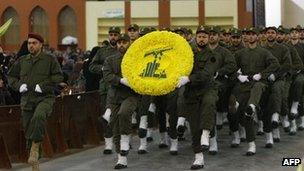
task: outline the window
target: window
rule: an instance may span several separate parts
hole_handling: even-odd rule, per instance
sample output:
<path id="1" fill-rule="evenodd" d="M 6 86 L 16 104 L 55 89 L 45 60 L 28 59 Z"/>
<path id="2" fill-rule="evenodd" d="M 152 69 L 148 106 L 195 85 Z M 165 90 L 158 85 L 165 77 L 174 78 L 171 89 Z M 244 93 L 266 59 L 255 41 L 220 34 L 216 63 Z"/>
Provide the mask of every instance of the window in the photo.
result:
<path id="1" fill-rule="evenodd" d="M 31 32 L 37 33 L 41 35 L 44 39 L 45 40 L 45 44 L 48 44 L 49 36 L 49 21 L 46 13 L 42 8 L 38 6 L 39 7 L 34 8 L 30 16 L 30 28 Z"/>
<path id="2" fill-rule="evenodd" d="M 15 9 L 11 7 L 8 7 L 3 14 L 3 23 L 4 23 L 11 18 L 13 19 L 13 21 L 6 33 L 5 33 L 3 37 L 4 43 L 4 44 L 13 45 L 18 45 L 20 42 L 20 22 L 19 17 Z"/>
<path id="3" fill-rule="evenodd" d="M 58 40 L 60 45 L 61 43 L 61 41 L 64 37 L 69 36 L 76 37 L 77 39 L 77 18 L 75 12 L 71 7 L 67 6 L 63 8 L 59 14 L 58 19 L 58 24 L 59 30 L 58 28 L 59 34 L 59 38 Z"/>

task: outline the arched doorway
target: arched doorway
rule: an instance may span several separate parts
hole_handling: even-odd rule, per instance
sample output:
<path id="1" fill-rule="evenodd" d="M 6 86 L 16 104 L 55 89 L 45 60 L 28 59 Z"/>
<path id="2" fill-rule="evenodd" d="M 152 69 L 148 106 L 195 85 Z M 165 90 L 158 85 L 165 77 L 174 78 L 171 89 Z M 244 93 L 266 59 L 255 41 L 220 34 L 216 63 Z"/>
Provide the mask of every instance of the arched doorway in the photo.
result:
<path id="1" fill-rule="evenodd" d="M 45 10 L 38 6 L 32 10 L 30 17 L 30 31 L 36 33 L 40 34 L 44 38 L 45 42 L 45 44 L 48 44 L 49 36 L 49 22 L 48 17 L 45 11 Z"/>

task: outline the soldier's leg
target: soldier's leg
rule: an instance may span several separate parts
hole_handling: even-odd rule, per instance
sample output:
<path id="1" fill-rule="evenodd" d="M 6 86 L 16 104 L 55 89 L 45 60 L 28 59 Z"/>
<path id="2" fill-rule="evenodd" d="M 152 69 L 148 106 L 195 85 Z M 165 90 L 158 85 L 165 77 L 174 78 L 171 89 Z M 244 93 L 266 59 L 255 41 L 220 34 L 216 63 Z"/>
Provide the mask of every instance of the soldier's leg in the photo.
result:
<path id="1" fill-rule="evenodd" d="M 296 130 L 295 117 L 298 113 L 299 115 L 301 120 L 299 128 L 299 130 L 304 130 L 304 122 L 303 109 L 302 112 L 298 112 L 298 106 L 303 107 L 303 94 L 304 80 L 304 76 L 303 74 L 299 74 L 295 79 L 293 83 L 292 92 L 292 103 L 290 112 L 289 119 L 291 122 L 291 130 L 290 134 L 293 135 L 296 133 Z M 301 105 L 298 104 L 301 103 Z"/>
<path id="2" fill-rule="evenodd" d="M 109 103 L 110 93 L 109 95 L 104 93 L 101 93 L 100 97 L 101 103 L 100 101 L 101 111 L 101 115 L 99 119 L 99 120 L 102 125 L 103 130 L 104 132 L 105 148 L 103 152 L 103 154 L 112 154 L 113 142 L 113 134 L 112 129 L 109 123 L 111 119 L 111 115 L 112 113 L 111 108 Z"/>
<path id="3" fill-rule="evenodd" d="M 55 99 L 53 98 L 47 98 L 39 102 L 36 103 L 37 105 L 34 111 L 34 113 L 31 119 L 26 132 L 26 137 L 28 137 L 28 139 L 32 141 L 31 146 L 30 157 L 29 155 L 28 163 L 32 164 L 33 168 L 38 168 L 39 151 L 41 143 L 43 140 L 45 133 L 45 126 L 47 119 L 47 118 L 52 112 Z"/>
<path id="4" fill-rule="evenodd" d="M 201 145 L 202 145 L 204 149 L 208 149 L 209 145 L 209 138 L 210 132 L 213 128 L 215 125 L 216 106 L 216 103 L 218 99 L 218 93 L 217 89 L 210 89 L 206 91 L 202 98 L 201 107 L 201 127 L 203 131 L 202 130 L 201 141 Z"/>
<path id="5" fill-rule="evenodd" d="M 251 156 L 255 154 L 256 152 L 255 138 L 254 121 L 254 112 L 253 112 L 250 114 L 246 113 L 248 108 L 248 104 L 252 104 L 253 102 L 250 103 L 246 101 L 248 100 L 246 99 L 250 99 L 252 94 L 252 90 L 251 88 L 250 92 L 242 93 L 240 98 L 242 101 L 247 102 L 243 107 L 245 108 L 241 108 L 240 109 L 240 119 L 241 125 L 245 127 L 246 135 L 246 139 L 248 143 L 248 147 L 249 146 L 246 154 L 247 156 Z M 245 106 L 246 106 L 246 110 L 245 107 Z"/>
<path id="6" fill-rule="evenodd" d="M 184 86 L 176 90 L 177 92 L 177 112 L 178 116 L 177 125 L 176 129 L 177 129 L 178 140 L 185 140 L 184 135 L 184 133 L 186 129 L 186 115 L 183 110 L 184 100 L 184 94 L 185 88 Z"/>
<path id="7" fill-rule="evenodd" d="M 173 155 L 177 155 L 178 153 L 178 141 L 177 137 L 178 137 L 176 128 L 177 126 L 177 122 L 178 118 L 177 113 L 177 100 L 178 96 L 177 91 L 175 91 L 167 95 L 166 96 L 166 110 L 169 115 L 169 128 L 168 132 L 170 139 L 171 143 L 170 150 L 170 154 Z"/>
<path id="8" fill-rule="evenodd" d="M 156 111 L 158 118 L 159 126 L 160 140 L 159 144 L 159 148 L 166 148 L 168 147 L 167 136 L 168 136 L 167 133 L 166 121 L 166 117 L 165 106 L 164 108 L 162 97 L 156 97 L 154 100 L 154 102 L 156 106 Z"/>
<path id="9" fill-rule="evenodd" d="M 192 147 L 193 151 L 195 154 L 195 160 L 192 165 L 191 168 L 192 169 L 199 169 L 204 167 L 204 162 L 203 151 L 200 140 L 201 139 L 202 131 L 201 125 L 200 123 L 201 119 L 200 110 L 200 102 L 198 101 L 193 103 L 185 103 L 184 108 L 185 106 L 184 110 L 188 115 L 187 114 L 187 118 L 189 121 L 190 126 L 192 141 Z"/>
<path id="10" fill-rule="evenodd" d="M 280 88 L 274 89 L 271 85 L 264 93 L 262 98 L 261 101 L 260 106 L 263 118 L 264 127 L 264 131 L 266 136 L 266 143 L 265 147 L 268 148 L 272 148 L 273 144 L 273 135 L 272 131 L 274 126 L 276 126 L 277 129 L 277 124 L 278 120 L 277 118 L 275 124 L 272 124 L 274 120 L 272 120 L 273 117 L 271 116 L 274 116 L 274 109 L 272 108 L 274 103 L 273 102 L 273 95 L 277 93 L 272 94 L 274 90 L 279 91 L 283 91 L 279 89 Z"/>
<path id="11" fill-rule="evenodd" d="M 140 139 L 140 145 L 138 150 L 138 154 L 143 154 L 147 153 L 147 135 L 148 121 L 149 115 L 148 111 L 150 103 L 150 96 L 142 96 L 140 101 L 139 104 L 139 110 L 140 120 L 138 132 L 138 135 Z"/>

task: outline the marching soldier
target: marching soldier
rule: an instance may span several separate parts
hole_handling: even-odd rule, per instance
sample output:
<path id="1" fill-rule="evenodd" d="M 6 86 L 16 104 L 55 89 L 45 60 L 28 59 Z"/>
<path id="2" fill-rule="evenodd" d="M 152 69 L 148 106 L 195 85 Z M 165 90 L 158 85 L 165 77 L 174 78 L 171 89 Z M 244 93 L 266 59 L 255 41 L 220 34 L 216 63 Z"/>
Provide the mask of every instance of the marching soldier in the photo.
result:
<path id="1" fill-rule="evenodd" d="M 301 99 L 303 95 L 304 77 L 302 73 L 302 72 L 304 68 L 302 61 L 296 49 L 292 44 L 284 42 L 286 34 L 288 34 L 288 30 L 282 27 L 278 28 L 277 42 L 282 44 L 289 48 L 290 53 L 291 57 L 292 65 L 290 76 L 286 81 L 286 85 L 284 89 L 286 90 L 290 90 L 290 94 L 289 96 L 289 91 L 283 91 L 285 92 L 284 97 L 289 97 L 291 101 L 301 101 Z M 288 106 L 282 108 L 282 124 L 286 133 L 290 131 L 290 124 L 288 119 L 289 109 L 290 106 L 288 101 Z M 280 140 L 279 130 L 273 130 L 273 134 L 274 140 L 275 142 Z"/>
<path id="2" fill-rule="evenodd" d="M 107 96 L 108 86 L 105 82 L 102 74 L 102 70 L 104 62 L 108 57 L 117 53 L 118 53 L 117 48 L 116 42 L 120 33 L 120 28 L 118 27 L 110 27 L 109 30 L 109 39 L 110 45 L 102 47 L 98 50 L 92 61 L 89 65 L 89 70 L 93 73 L 100 74 L 101 78 L 99 82 L 99 90 L 101 98 L 101 109 L 103 127 L 104 127 L 105 148 L 103 152 L 105 154 L 112 154 L 113 143 L 112 132 L 112 131 L 108 124 L 110 120 L 111 111 L 108 105 L 107 104 Z"/>
<path id="3" fill-rule="evenodd" d="M 27 148 L 30 148 L 30 155 L 28 161 L 28 163 L 32 165 L 32 170 L 39 170 L 39 149 L 45 133 L 46 120 L 52 112 L 55 99 L 54 91 L 55 85 L 61 82 L 63 78 L 59 63 L 55 58 L 41 51 L 44 41 L 44 40 L 40 35 L 32 33 L 28 35 L 28 42 L 27 44 L 30 54 L 24 56 L 18 59 L 10 70 L 8 76 L 9 85 L 15 90 L 21 92 L 21 99 L 22 121 L 25 132 L 25 137 L 27 141 Z"/>
<path id="4" fill-rule="evenodd" d="M 300 114 L 301 124 L 299 127 L 300 131 L 303 127 L 304 130 L 304 119 L 303 112 L 299 113 L 299 109 L 297 108 L 301 107 L 301 110 L 304 111 L 302 107 L 303 107 L 303 105 L 299 105 L 301 101 L 302 104 L 303 102 L 302 97 L 303 99 L 303 94 L 298 94 L 301 95 L 301 99 L 297 99 L 300 101 L 292 101 L 292 103 L 289 115 L 290 125 L 290 135 L 295 135 L 297 130 L 296 120 L 296 116 Z M 304 61 L 304 50 L 302 45 L 299 41 L 299 32 L 297 28 L 291 28 L 290 31 L 290 42 L 296 49 L 302 61 L 303 63 Z M 299 91 L 298 93 L 300 93 Z"/>
<path id="5" fill-rule="evenodd" d="M 270 90 L 271 92 L 269 97 L 268 108 L 263 114 L 264 130 L 266 134 L 266 148 L 272 148 L 273 142 L 272 128 L 276 134 L 276 140 L 279 136 L 279 128 L 278 130 L 279 122 L 279 117 L 282 113 L 282 111 L 287 111 L 288 105 L 288 92 L 290 86 L 286 80 L 289 79 L 290 74 L 291 70 L 291 58 L 289 49 L 285 46 L 276 42 L 277 34 L 277 29 L 274 27 L 269 27 L 266 29 L 267 41 L 264 47 L 272 53 L 272 55 L 276 57 L 281 67 L 276 72 L 272 73 L 268 79 L 272 84 L 270 84 Z"/>
<path id="6" fill-rule="evenodd" d="M 189 121 L 192 139 L 192 147 L 195 154 L 195 160 L 190 168 L 193 170 L 200 169 L 204 167 L 204 161 L 203 150 L 202 145 L 209 144 L 209 132 L 213 129 L 214 125 L 214 121 L 216 109 L 216 102 L 218 99 L 217 92 L 218 94 L 217 88 L 215 85 L 214 76 L 216 72 L 220 69 L 220 56 L 207 48 L 209 38 L 208 33 L 205 27 L 201 26 L 197 28 L 196 37 L 196 43 L 197 45 L 195 49 L 193 49 L 194 53 L 194 60 L 195 60 L 193 69 L 189 77 L 187 76 L 182 76 L 179 81 L 177 86 L 178 88 L 186 85 L 184 95 L 183 111 L 178 115 L 180 116 L 187 117 Z"/>
<path id="7" fill-rule="evenodd" d="M 258 47 L 257 37 L 258 31 L 254 28 L 250 28 L 247 33 L 248 39 L 248 48 L 246 48 L 236 52 L 235 56 L 238 68 L 240 72 L 237 77 L 239 81 L 234 88 L 232 95 L 236 97 L 236 101 L 234 105 L 230 106 L 232 112 L 230 121 L 232 126 L 231 130 L 233 133 L 233 137 L 232 146 L 238 146 L 240 141 L 238 131 L 239 122 L 245 127 L 246 133 L 246 137 L 249 147 L 246 156 L 253 156 L 256 152 L 254 124 L 254 116 L 260 103 L 261 97 L 267 86 L 266 81 L 270 74 L 274 72 L 278 69 L 279 65 L 277 59 L 268 51 L 262 48 Z"/>
<path id="8" fill-rule="evenodd" d="M 139 26 L 136 24 L 131 24 L 128 29 L 128 34 L 130 38 L 131 42 L 131 43 L 135 41 L 135 40 L 139 38 Z"/>
<path id="9" fill-rule="evenodd" d="M 108 58 L 105 61 L 103 69 L 103 73 L 105 81 L 109 84 L 109 97 L 110 95 L 109 103 L 112 111 L 110 123 L 112 129 L 113 129 L 115 148 L 118 155 L 118 161 L 116 165 L 115 164 L 115 169 L 122 169 L 127 167 L 127 156 L 129 151 L 130 145 L 130 135 L 132 130 L 131 117 L 135 110 L 136 110 L 139 98 L 139 95 L 134 92 L 129 86 L 127 79 L 122 77 L 121 68 L 121 64 L 123 56 L 127 50 L 130 45 L 130 38 L 127 34 L 123 34 L 118 37 L 117 42 L 117 50 L 120 52 Z"/>
<path id="10" fill-rule="evenodd" d="M 217 103 L 216 125 L 218 126 L 222 125 L 222 122 L 224 113 L 228 113 L 228 104 L 229 98 L 233 84 L 229 83 L 232 81 L 230 79 L 236 71 L 236 63 L 234 58 L 231 52 L 227 49 L 226 48 L 219 45 L 219 30 L 217 27 L 211 26 L 209 30 L 209 39 L 208 48 L 212 51 L 210 52 L 217 53 L 218 55 L 218 64 L 219 69 L 214 76 L 219 87 L 219 93 L 218 91 L 219 100 Z M 215 129 L 214 128 L 211 133 L 209 153 L 213 155 L 217 153 L 218 150 Z M 207 144 L 202 144 L 207 146 L 209 145 Z"/>

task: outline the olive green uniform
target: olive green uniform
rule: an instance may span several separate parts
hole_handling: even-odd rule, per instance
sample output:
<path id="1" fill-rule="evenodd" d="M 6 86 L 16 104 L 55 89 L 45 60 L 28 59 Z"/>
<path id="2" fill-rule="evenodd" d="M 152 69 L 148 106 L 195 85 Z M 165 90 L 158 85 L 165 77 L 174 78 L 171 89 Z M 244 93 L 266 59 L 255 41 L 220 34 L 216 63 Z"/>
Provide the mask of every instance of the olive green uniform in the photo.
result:
<path id="1" fill-rule="evenodd" d="M 248 118 L 245 114 L 245 108 L 252 104 L 258 107 L 261 99 L 261 97 L 267 86 L 267 79 L 270 74 L 275 72 L 278 69 L 279 65 L 278 61 L 270 52 L 265 49 L 258 47 L 252 49 L 246 48 L 236 52 L 235 56 L 238 68 L 240 68 L 243 75 L 248 75 L 249 82 L 242 83 L 238 82 L 235 87 L 232 94 L 236 97 L 236 99 L 239 104 L 239 108 L 235 113 L 231 113 L 230 118 L 231 126 L 230 128 L 232 132 L 238 131 L 239 125 L 239 121 L 242 126 L 244 126 L 246 130 L 246 138 L 249 143 L 255 140 L 254 125 L 253 117 L 249 116 Z M 253 81 L 252 76 L 259 73 L 262 75 L 260 82 Z"/>
<path id="2" fill-rule="evenodd" d="M 99 90 L 101 102 L 100 101 L 101 111 L 101 115 L 103 115 L 106 110 L 107 107 L 108 109 L 107 98 L 111 98 L 109 97 L 107 97 L 108 86 L 104 80 L 103 75 L 102 69 L 105 61 L 108 57 L 118 53 L 116 47 L 111 47 L 113 46 L 109 45 L 99 49 L 89 65 L 89 70 L 93 73 L 100 74 L 101 76 L 101 78 L 99 82 Z M 111 138 L 113 135 L 112 131 L 109 126 L 108 124 L 104 124 L 103 127 L 104 133 L 104 137 L 107 138 Z"/>
<path id="3" fill-rule="evenodd" d="M 268 110 L 263 114 L 264 130 L 267 133 L 272 131 L 271 122 L 271 117 L 273 113 L 277 113 L 280 114 L 282 113 L 282 109 L 285 108 L 284 111 L 288 111 L 288 93 L 289 89 L 290 85 L 286 80 L 290 75 L 291 69 L 291 58 L 289 49 L 285 46 L 276 42 L 275 41 L 272 47 L 268 45 L 264 47 L 271 52 L 273 56 L 274 56 L 278 59 L 280 66 L 280 68 L 274 73 L 276 80 L 272 84 L 271 83 L 269 88 L 270 90 L 270 94 L 268 104 Z M 284 89 L 287 87 L 288 89 Z"/>
<path id="4" fill-rule="evenodd" d="M 216 84 L 214 80 L 214 75 L 223 65 L 221 58 L 222 58 L 218 53 L 212 52 L 209 48 L 205 47 L 202 51 L 194 51 L 194 66 L 192 71 L 189 77 L 190 81 L 187 85 L 186 83 L 183 99 L 183 106 L 181 112 L 188 120 L 190 124 L 190 128 L 192 136 L 192 146 L 194 153 L 199 153 L 203 151 L 200 141 L 203 129 L 209 131 L 213 129 L 215 120 L 214 121 L 216 110 L 216 103 L 218 99 L 218 92 Z M 223 69 L 221 72 L 225 73 Z"/>
<path id="5" fill-rule="evenodd" d="M 120 135 L 127 135 L 131 134 L 132 128 L 131 120 L 132 116 L 138 105 L 139 95 L 135 93 L 132 89 L 120 83 L 120 79 L 122 78 L 121 68 L 121 64 L 123 56 L 120 53 L 110 57 L 106 59 L 104 64 L 103 71 L 104 79 L 109 86 L 109 98 L 109 104 L 112 112 L 111 116 L 110 125 L 113 131 L 114 137 L 114 141 L 116 148 L 116 152 L 120 154 Z"/>
<path id="6" fill-rule="evenodd" d="M 8 73 L 8 78 L 9 84 L 14 90 L 19 91 L 19 89 L 22 84 L 26 84 L 28 91 L 22 93 L 21 98 L 22 121 L 25 132 L 25 136 L 28 142 L 42 142 L 45 132 L 45 125 L 47 118 L 52 112 L 54 101 L 55 101 L 54 90 L 55 85 L 61 82 L 63 79 L 62 71 L 58 62 L 55 58 L 43 52 L 42 52 L 37 56 L 35 57 L 29 54 L 20 58 L 16 62 L 12 67 Z M 36 92 L 35 88 L 37 84 L 41 87 L 42 93 Z"/>

